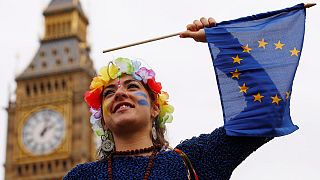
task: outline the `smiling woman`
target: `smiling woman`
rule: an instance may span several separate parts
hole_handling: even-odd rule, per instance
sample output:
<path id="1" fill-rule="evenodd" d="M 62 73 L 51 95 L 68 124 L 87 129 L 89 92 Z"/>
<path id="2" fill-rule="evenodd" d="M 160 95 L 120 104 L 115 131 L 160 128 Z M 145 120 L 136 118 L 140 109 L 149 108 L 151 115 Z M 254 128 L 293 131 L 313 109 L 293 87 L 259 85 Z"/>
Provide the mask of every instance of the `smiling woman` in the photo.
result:
<path id="1" fill-rule="evenodd" d="M 124 58 L 117 58 L 99 71 L 99 75 L 93 79 L 89 90 L 85 95 L 85 99 L 91 108 L 92 115 L 90 120 L 92 127 L 96 134 L 101 137 L 102 142 L 99 151 L 99 161 L 85 164 L 79 165 L 68 173 L 65 179 L 81 178 L 90 179 L 121 179 L 125 178 L 142 179 L 174 179 L 178 177 L 181 179 L 197 179 L 198 176 L 206 178 L 221 177 L 224 179 L 230 177 L 232 170 L 246 157 L 253 151 L 269 140 L 268 138 L 253 138 L 227 137 L 223 128 L 217 129 L 210 134 L 191 139 L 183 142 L 174 149 L 170 148 L 168 142 L 164 137 L 165 129 L 165 124 L 172 121 L 173 108 L 168 102 L 169 94 L 162 90 L 161 84 L 155 80 L 155 74 L 152 70 L 145 67 L 141 67 L 141 62 Z M 228 168 L 221 169 L 220 162 L 227 160 L 232 160 L 225 164 Z"/>
<path id="2" fill-rule="evenodd" d="M 98 136 L 102 136 L 102 146 L 99 152 L 102 159 L 110 155 L 113 146 L 113 141 L 108 140 L 107 136 L 116 142 L 116 149 L 119 151 L 136 148 L 140 148 L 142 143 L 146 146 L 158 145 L 165 148 L 168 143 L 164 138 L 165 123 L 172 121 L 172 117 L 173 107 L 168 104 L 168 94 L 162 90 L 161 84 L 155 81 L 155 74 L 152 70 L 145 67 L 140 67 L 142 62 L 130 60 L 125 58 L 117 58 L 99 71 L 99 75 L 92 82 L 90 88 L 92 89 L 86 93 L 85 100 L 91 107 L 93 114 L 91 121 L 93 128 Z M 104 146 L 108 146 L 110 151 L 104 151 Z M 128 143 L 128 139 L 133 139 L 133 144 Z M 139 142 L 134 142 L 136 138 Z M 153 137 L 151 142 L 151 136 Z"/>
<path id="3" fill-rule="evenodd" d="M 102 142 L 99 151 L 99 161 L 77 165 L 63 179 L 199 179 L 229 179 L 233 170 L 251 153 L 271 139 L 263 137 L 231 137 L 226 134 L 226 130 L 222 127 L 215 130 L 210 134 L 203 134 L 198 137 L 181 142 L 176 148 L 170 148 L 168 141 L 164 138 L 165 124 L 172 122 L 173 107 L 168 103 L 169 95 L 162 88 L 161 84 L 155 80 L 155 72 L 138 61 L 125 58 L 117 58 L 101 68 L 98 75 L 91 82 L 90 89 L 85 95 L 85 100 L 90 107 L 92 114 L 90 122 L 95 133 L 101 137 Z M 215 25 L 215 20 L 202 18 L 199 22 L 195 20 L 194 24 L 188 26 L 188 31 L 182 34 L 181 37 L 191 37 L 198 41 L 205 41 L 204 26 L 210 27 Z"/>
<path id="4" fill-rule="evenodd" d="M 153 102 L 150 96 L 154 96 L 154 94 L 148 93 L 147 89 L 143 86 L 141 82 L 136 80 L 131 76 L 127 75 L 123 75 L 119 79 L 111 81 L 109 86 L 107 86 L 103 92 L 103 100 L 102 104 L 103 119 L 102 124 L 103 122 L 104 129 L 109 129 L 113 134 L 114 140 L 119 143 L 117 145 L 117 150 L 127 150 L 127 145 L 126 141 L 128 135 L 133 136 L 137 135 L 140 139 L 140 142 L 144 142 L 150 146 L 153 144 L 157 144 L 157 142 L 152 143 L 148 141 L 150 137 L 146 137 L 146 139 L 140 138 L 146 136 L 139 136 L 145 134 L 150 134 L 151 130 L 152 123 L 156 124 L 156 118 L 159 113 L 159 109 L 158 105 Z"/>

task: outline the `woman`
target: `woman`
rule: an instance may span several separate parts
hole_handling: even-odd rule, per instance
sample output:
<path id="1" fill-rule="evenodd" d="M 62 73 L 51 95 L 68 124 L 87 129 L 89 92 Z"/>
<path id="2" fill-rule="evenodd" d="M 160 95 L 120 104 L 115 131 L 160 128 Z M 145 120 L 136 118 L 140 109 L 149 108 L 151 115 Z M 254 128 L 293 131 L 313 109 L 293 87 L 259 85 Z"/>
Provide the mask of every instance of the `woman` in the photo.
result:
<path id="1" fill-rule="evenodd" d="M 173 107 L 168 104 L 168 94 L 162 90 L 161 84 L 155 81 L 155 74 L 152 70 L 142 66 L 140 62 L 122 58 L 118 58 L 101 69 L 98 76 L 94 78 L 89 89 L 84 98 L 91 108 L 92 116 L 90 120 L 97 135 L 101 136 L 102 144 L 99 153 L 101 158 L 99 161 L 78 165 L 67 174 L 63 179 L 199 179 L 229 179 L 234 169 L 250 154 L 265 143 L 271 138 L 247 137 L 228 137 L 223 127 L 216 129 L 210 134 L 203 134 L 198 137 L 187 140 L 181 143 L 174 149 L 169 148 L 168 142 L 164 139 L 165 123 L 172 121 L 172 117 Z M 203 28 L 214 26 L 215 22 L 213 18 L 202 18 L 187 26 L 187 31 L 181 33 L 180 37 L 185 38 L 189 37 L 201 42 L 207 42 Z"/>

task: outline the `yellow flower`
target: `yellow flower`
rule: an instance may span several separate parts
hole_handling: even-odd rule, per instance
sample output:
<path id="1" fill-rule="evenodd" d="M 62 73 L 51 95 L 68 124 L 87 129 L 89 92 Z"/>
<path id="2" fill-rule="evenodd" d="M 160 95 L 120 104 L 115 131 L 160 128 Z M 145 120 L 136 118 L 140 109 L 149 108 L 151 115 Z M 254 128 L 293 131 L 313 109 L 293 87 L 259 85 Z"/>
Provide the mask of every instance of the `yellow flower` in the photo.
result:
<path id="1" fill-rule="evenodd" d="M 100 75 L 102 80 L 103 80 L 107 83 L 110 79 L 109 75 L 108 74 L 108 66 L 106 66 L 102 67 L 99 71 L 99 75 Z"/>
<path id="2" fill-rule="evenodd" d="M 169 105 L 164 105 L 163 108 L 165 112 L 172 113 L 174 112 L 174 107 L 173 106 L 168 104 Z"/>
<path id="3" fill-rule="evenodd" d="M 164 105 L 160 106 L 160 111 L 161 109 L 160 116 L 160 117 L 164 117 L 167 113 L 171 113 L 170 114 L 174 112 L 174 107 L 168 104 L 166 105 Z"/>
<path id="4" fill-rule="evenodd" d="M 160 105 L 168 103 L 166 102 L 169 98 L 169 96 L 167 92 L 162 91 L 161 94 L 159 94 L 158 98 L 159 96 L 158 102 Z"/>
<path id="5" fill-rule="evenodd" d="M 113 79 L 117 78 L 119 70 L 119 69 L 116 65 L 112 64 L 109 68 L 109 74 L 111 78 L 112 79 Z"/>
<path id="6" fill-rule="evenodd" d="M 90 89 L 96 89 L 101 87 L 106 83 L 102 78 L 101 80 L 101 76 L 97 76 L 96 78 L 95 76 L 90 85 Z"/>

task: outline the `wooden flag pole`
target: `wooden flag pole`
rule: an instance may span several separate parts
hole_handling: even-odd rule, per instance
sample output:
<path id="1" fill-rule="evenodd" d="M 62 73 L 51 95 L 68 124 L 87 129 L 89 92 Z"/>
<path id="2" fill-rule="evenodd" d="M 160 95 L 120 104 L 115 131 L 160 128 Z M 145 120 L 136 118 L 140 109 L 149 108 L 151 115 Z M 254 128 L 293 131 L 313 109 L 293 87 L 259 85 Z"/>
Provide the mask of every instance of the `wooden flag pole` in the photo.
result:
<path id="1" fill-rule="evenodd" d="M 154 41 L 155 41 L 171 37 L 177 36 L 181 33 L 179 32 L 180 33 L 168 34 L 170 35 L 161 36 L 159 37 L 146 40 L 134 43 L 121 46 L 105 50 L 102 52 L 104 53 L 116 50 L 125 48 L 138 45 L 151 42 Z"/>
<path id="2" fill-rule="evenodd" d="M 125 45 L 109 49 L 105 50 L 103 50 L 103 53 L 109 52 L 125 48 L 138 45 L 151 42 L 159 40 L 168 38 L 180 35 L 181 32 L 177 33 L 167 35 L 154 38 L 145 40 L 143 41 L 138 42 Z M 305 9 L 306 8 L 309 8 L 316 5 L 316 3 L 306 3 L 308 4 L 304 4 Z"/>
<path id="3" fill-rule="evenodd" d="M 316 3 L 306 3 L 308 4 L 304 4 L 305 9 L 306 8 L 309 8 L 316 5 Z"/>

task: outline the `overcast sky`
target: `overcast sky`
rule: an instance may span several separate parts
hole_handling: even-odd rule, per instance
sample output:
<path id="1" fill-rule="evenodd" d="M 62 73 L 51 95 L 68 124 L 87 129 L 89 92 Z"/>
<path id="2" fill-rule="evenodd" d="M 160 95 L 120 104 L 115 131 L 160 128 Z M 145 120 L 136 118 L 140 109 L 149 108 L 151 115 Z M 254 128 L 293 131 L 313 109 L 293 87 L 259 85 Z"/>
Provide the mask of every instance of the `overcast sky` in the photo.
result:
<path id="1" fill-rule="evenodd" d="M 292 6 L 301 2 L 294 0 L 271 1 L 263 0 L 258 1 L 248 0 L 235 1 L 229 0 L 218 1 L 206 0 L 190 0 L 176 1 L 164 0 L 160 1 L 140 0 L 123 0 L 119 1 L 101 0 L 82 0 L 82 5 L 89 19 L 88 40 L 92 50 L 91 54 L 96 70 L 104 65 L 107 61 L 119 56 L 144 59 L 155 71 L 158 79 L 169 93 L 171 102 L 175 107 L 174 122 L 168 126 L 168 138 L 173 147 L 182 140 L 203 133 L 209 133 L 215 128 L 223 125 L 222 111 L 214 73 L 207 44 L 197 43 L 189 39 L 181 39 L 177 37 L 113 52 L 108 54 L 103 54 L 101 50 L 128 43 L 182 31 L 188 23 L 201 17 L 214 17 L 218 22 Z M 320 146 L 317 131 L 320 125 L 319 110 L 319 71 L 320 63 L 318 55 L 319 49 L 320 5 L 307 10 L 305 40 L 300 63 L 294 83 L 291 104 L 291 115 L 294 122 L 301 128 L 293 134 L 275 139 L 261 148 L 244 161 L 233 173 L 231 180 L 252 180 L 287 179 L 294 180 L 319 178 Z M 42 14 L 43 9 L 47 6 L 50 0 L 0 0 L 0 19 L 1 25 L 0 32 L 0 68 L 2 88 L 0 88 L 0 179 L 4 178 L 5 149 L 6 143 L 7 113 L 3 108 L 7 107 L 8 95 L 14 92 L 15 86 L 14 78 L 28 65 L 39 47 L 39 40 L 43 35 L 44 20 Z"/>

